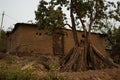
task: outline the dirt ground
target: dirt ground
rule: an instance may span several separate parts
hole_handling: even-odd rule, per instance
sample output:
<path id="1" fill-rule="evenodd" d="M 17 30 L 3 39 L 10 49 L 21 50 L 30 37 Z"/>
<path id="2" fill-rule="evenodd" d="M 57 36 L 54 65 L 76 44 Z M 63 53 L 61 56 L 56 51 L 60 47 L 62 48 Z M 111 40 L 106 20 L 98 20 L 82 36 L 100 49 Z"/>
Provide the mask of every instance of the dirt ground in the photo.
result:
<path id="1" fill-rule="evenodd" d="M 10 55 L 8 56 L 0 57 L 0 64 L 4 64 L 3 63 L 8 65 L 9 66 L 13 66 L 17 65 L 15 66 L 20 65 L 24 67 L 22 68 L 26 68 L 31 66 L 35 69 L 36 69 L 39 74 L 40 72 L 40 74 L 42 77 L 47 70 L 49 64 L 50 64 L 49 62 L 52 57 L 50 56 L 43 56 L 45 55 L 37 56 L 23 56 L 19 57 L 14 55 Z M 91 70 L 83 72 L 66 72 L 60 73 L 65 79 L 66 80 L 120 80 L 120 68 L 112 68 L 114 69 L 109 69 L 95 70 Z"/>
<path id="2" fill-rule="evenodd" d="M 93 70 L 82 72 L 75 72 L 69 73 L 65 72 L 64 74 L 65 78 L 65 80 L 120 80 L 120 68 L 115 68 L 113 69 L 107 69 L 101 70 L 97 70 L 91 71 Z"/>

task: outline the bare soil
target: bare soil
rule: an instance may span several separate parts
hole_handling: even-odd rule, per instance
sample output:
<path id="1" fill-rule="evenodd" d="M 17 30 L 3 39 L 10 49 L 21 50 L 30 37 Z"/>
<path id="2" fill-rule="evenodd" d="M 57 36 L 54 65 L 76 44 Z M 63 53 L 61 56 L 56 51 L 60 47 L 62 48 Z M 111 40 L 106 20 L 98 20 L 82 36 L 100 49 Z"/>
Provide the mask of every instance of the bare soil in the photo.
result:
<path id="1" fill-rule="evenodd" d="M 37 56 L 23 56 L 19 57 L 19 56 L 12 55 L 8 57 L 5 56 L 0 58 L 0 64 L 5 64 L 9 66 L 17 66 L 19 65 L 24 67 L 22 68 L 32 67 L 37 70 L 38 74 L 39 72 L 41 76 L 44 76 L 47 71 L 47 68 L 49 67 L 47 67 L 50 63 L 49 62 L 52 57 L 50 56 L 41 55 Z M 64 72 L 60 73 L 65 79 L 66 80 L 120 80 L 120 68 L 114 68 L 112 69 L 108 69 L 96 70 L 92 70 L 81 72 Z M 44 65 L 46 66 L 43 66 Z"/>
<path id="2" fill-rule="evenodd" d="M 65 79 L 66 80 L 120 80 L 120 68 L 113 68 L 115 69 L 110 69 L 96 70 L 91 70 L 83 72 L 72 72 L 70 73 L 66 72 L 64 73 Z"/>

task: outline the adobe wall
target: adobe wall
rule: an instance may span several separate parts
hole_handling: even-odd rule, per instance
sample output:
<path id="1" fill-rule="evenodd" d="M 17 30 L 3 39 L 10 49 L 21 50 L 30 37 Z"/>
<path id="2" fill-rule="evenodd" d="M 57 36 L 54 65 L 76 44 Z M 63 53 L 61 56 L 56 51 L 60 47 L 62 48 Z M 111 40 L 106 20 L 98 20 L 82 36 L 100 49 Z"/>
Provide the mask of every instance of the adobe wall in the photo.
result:
<path id="1" fill-rule="evenodd" d="M 91 36 L 91 40 L 94 45 L 96 48 L 97 49 L 101 52 L 101 53 L 106 54 L 105 47 L 105 38 L 97 34 L 92 33 Z M 74 41 L 72 31 L 68 30 L 65 31 L 64 42 L 64 49 L 66 51 L 64 51 L 66 55 L 70 50 L 70 49 L 74 47 Z M 82 34 L 83 36 L 83 32 L 77 32 L 78 34 L 79 41 L 83 39 Z"/>
<path id="2" fill-rule="evenodd" d="M 104 37 L 101 35 L 93 34 L 91 37 L 92 44 L 96 47 L 97 51 L 98 49 L 100 53 L 105 54 L 103 55 L 107 57 L 108 55 L 107 56 L 107 51 L 105 49 L 106 45 L 105 44 L 105 37 Z"/>
<path id="3" fill-rule="evenodd" d="M 7 41 L 7 51 L 10 51 L 8 52 L 13 53 L 17 51 L 17 47 L 19 46 L 18 42 L 19 44 L 19 38 L 18 40 L 19 34 L 19 33 L 20 32 L 16 31 L 12 33 L 9 35 L 8 34 Z"/>
<path id="4" fill-rule="evenodd" d="M 33 25 L 29 26 L 31 25 L 20 25 L 10 36 L 9 38 L 8 36 L 8 45 L 7 47 L 8 51 L 13 52 L 29 53 L 37 53 L 42 54 L 53 55 L 53 46 L 52 37 L 45 34 L 45 29 L 44 31 L 42 30 L 38 30 L 36 26 L 34 27 Z M 64 54 L 67 54 L 70 50 L 70 49 L 74 47 L 74 42 L 73 35 L 71 30 L 63 30 L 65 31 L 64 40 Z M 100 52 L 105 54 L 106 53 L 105 48 L 105 40 L 102 36 L 101 38 L 100 35 L 96 34 L 92 34 L 91 36 L 92 42 Z M 83 34 L 83 32 L 78 32 L 79 41 L 84 38 L 82 36 Z"/>
<path id="5" fill-rule="evenodd" d="M 19 52 L 25 53 L 23 52 L 27 53 L 26 52 L 30 53 L 34 53 L 47 54 L 51 54 L 51 56 L 53 52 L 52 49 L 52 37 L 51 37 L 47 35 L 45 35 L 45 31 L 39 31 L 36 27 L 32 27 L 28 26 L 24 25 L 26 26 L 20 26 L 19 29 L 19 38 L 18 36 L 19 40 L 19 46 L 20 44 Z"/>
<path id="6" fill-rule="evenodd" d="M 74 47 L 74 41 L 72 31 L 68 30 L 65 31 L 64 40 L 64 54 L 67 54 L 70 50 L 71 49 Z"/>

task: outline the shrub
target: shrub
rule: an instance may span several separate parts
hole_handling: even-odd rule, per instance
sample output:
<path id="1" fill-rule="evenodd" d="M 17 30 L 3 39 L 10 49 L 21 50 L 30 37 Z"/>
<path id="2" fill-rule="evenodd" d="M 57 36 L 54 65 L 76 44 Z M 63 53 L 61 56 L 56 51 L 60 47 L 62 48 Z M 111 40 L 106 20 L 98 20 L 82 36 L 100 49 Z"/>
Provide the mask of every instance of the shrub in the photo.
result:
<path id="1" fill-rule="evenodd" d="M 22 70 L 20 66 L 19 68 L 19 66 L 10 68 L 4 65 L 2 66 L 0 66 L 0 80 L 40 80 L 39 76 L 38 75 L 34 70 L 34 69 L 29 68 Z"/>
<path id="2" fill-rule="evenodd" d="M 60 67 L 58 58 L 56 58 L 52 60 L 50 65 L 49 66 L 50 69 L 47 73 L 45 80 L 64 80 L 64 77 L 60 75 Z"/>
<path id="3" fill-rule="evenodd" d="M 8 64 L 12 64 L 14 60 L 12 55 L 10 54 L 5 54 L 5 59 Z"/>

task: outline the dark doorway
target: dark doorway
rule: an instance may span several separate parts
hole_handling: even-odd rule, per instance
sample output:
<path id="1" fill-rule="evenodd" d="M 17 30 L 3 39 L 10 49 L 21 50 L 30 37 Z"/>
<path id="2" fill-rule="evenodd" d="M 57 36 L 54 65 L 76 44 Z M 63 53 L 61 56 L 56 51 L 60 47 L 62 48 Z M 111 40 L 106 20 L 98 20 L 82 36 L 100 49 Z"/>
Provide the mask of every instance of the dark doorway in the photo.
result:
<path id="1" fill-rule="evenodd" d="M 55 55 L 63 55 L 64 53 L 64 36 L 60 34 L 55 34 L 53 37 L 53 51 Z"/>

